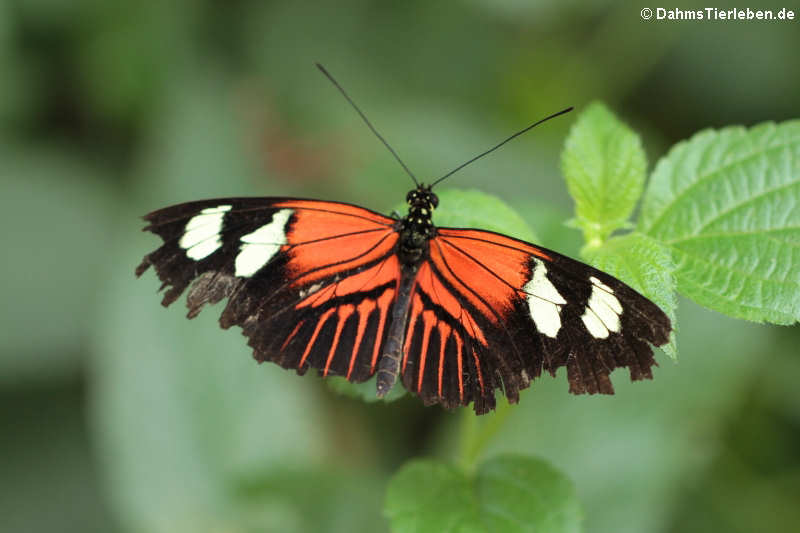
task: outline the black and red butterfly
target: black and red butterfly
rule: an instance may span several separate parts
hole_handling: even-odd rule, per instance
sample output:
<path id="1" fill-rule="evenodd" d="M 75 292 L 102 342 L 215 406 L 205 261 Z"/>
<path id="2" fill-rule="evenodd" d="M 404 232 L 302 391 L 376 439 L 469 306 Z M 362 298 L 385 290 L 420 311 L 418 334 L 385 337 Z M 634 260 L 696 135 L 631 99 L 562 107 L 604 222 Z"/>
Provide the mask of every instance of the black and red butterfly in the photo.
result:
<path id="1" fill-rule="evenodd" d="M 632 380 L 651 378 L 655 362 L 650 344 L 661 346 L 669 340 L 670 320 L 656 305 L 611 275 L 547 249 L 493 232 L 471 229 L 434 227 L 432 218 L 439 201 L 431 186 L 419 185 L 407 194 L 408 215 L 394 218 L 347 203 L 291 198 L 229 198 L 190 202 L 158 210 L 146 215 L 147 229 L 163 238 L 163 246 L 146 256 L 136 270 L 137 277 L 153 265 L 166 291 L 162 303 L 167 307 L 188 288 L 189 319 L 197 315 L 205 304 L 228 299 L 220 319 L 221 327 L 241 326 L 258 361 L 272 361 L 301 374 L 314 367 L 324 376 L 343 376 L 351 382 L 363 382 L 376 375 L 377 394 L 383 397 L 400 378 L 406 389 L 419 395 L 426 405 L 439 403 L 448 408 L 472 403 L 478 415 L 495 407 L 495 389 L 502 389 L 510 402 L 518 402 L 519 392 L 545 371 L 554 375 L 559 367 L 566 367 L 570 393 L 614 393 L 609 374 L 617 367 L 628 367 Z"/>

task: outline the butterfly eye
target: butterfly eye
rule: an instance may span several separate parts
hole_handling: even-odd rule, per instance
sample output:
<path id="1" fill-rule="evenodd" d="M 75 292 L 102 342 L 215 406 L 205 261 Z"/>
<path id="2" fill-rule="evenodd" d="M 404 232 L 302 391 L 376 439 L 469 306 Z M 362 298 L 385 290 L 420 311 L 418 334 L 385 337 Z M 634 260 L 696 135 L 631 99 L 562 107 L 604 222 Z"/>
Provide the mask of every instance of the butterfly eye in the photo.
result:
<path id="1" fill-rule="evenodd" d="M 438 206 L 439 200 L 437 195 L 432 193 L 430 195 L 430 202 L 432 206 L 434 209 Z"/>
<path id="2" fill-rule="evenodd" d="M 406 200 L 407 204 L 411 204 L 413 200 L 413 199 L 416 195 L 416 192 L 414 191 L 409 191 L 409 193 L 407 195 Z"/>

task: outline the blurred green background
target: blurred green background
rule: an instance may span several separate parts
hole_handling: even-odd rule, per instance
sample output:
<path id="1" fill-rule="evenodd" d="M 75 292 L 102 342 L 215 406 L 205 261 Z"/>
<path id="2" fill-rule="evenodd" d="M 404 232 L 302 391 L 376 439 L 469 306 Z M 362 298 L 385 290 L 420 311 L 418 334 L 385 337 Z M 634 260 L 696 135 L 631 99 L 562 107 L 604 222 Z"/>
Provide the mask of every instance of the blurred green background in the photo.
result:
<path id="1" fill-rule="evenodd" d="M 406 398 L 390 405 L 366 404 L 331 393 L 316 377 L 299 378 L 272 365 L 257 366 L 238 331 L 219 331 L 214 308 L 190 323 L 179 305 L 163 310 L 152 271 L 135 281 L 132 269 L 159 241 L 142 233 L 139 215 L 179 201 L 230 195 L 296 195 L 354 202 L 385 212 L 402 200 L 411 183 L 312 63 L 321 61 L 337 76 L 419 177 L 434 178 L 532 121 L 565 107 L 603 99 L 642 136 L 652 164 L 673 143 L 707 127 L 796 118 L 800 107 L 799 22 L 643 22 L 635 4 L 509 0 L 373 2 L 145 1 L 6 0 L 0 3 L 0 223 L 3 236 L 0 320 L 0 529 L 7 531 L 233 532 L 246 531 L 387 531 L 380 509 L 387 479 L 407 458 L 423 455 L 451 458 L 460 417 Z M 788 531 L 800 524 L 800 353 L 800 330 L 743 323 L 712 313 L 684 300 L 678 309 L 680 361 L 675 365 L 661 352 L 654 382 L 630 384 L 620 372 L 614 397 L 570 397 L 564 375 L 534 384 L 487 451 L 533 453 L 551 462 L 574 481 L 585 510 L 586 532 Z M 545 245 L 576 255 L 581 235 L 562 225 L 573 209 L 558 169 L 560 149 L 575 114 L 550 122 L 456 175 L 449 186 L 484 190 L 506 200 L 530 222 Z"/>

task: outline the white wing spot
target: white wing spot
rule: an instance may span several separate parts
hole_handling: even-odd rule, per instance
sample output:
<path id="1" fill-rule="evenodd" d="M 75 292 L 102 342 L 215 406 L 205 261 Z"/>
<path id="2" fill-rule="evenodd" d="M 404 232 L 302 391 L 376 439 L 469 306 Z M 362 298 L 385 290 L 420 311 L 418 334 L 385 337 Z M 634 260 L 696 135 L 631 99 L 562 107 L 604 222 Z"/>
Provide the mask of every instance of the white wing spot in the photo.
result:
<path id="1" fill-rule="evenodd" d="M 239 277 L 250 277 L 267 264 L 286 242 L 285 227 L 294 210 L 288 209 L 282 209 L 273 214 L 272 221 L 253 232 L 241 237 L 241 246 L 240 251 L 235 260 L 235 275 Z"/>
<path id="2" fill-rule="evenodd" d="M 585 313 L 581 317 L 584 324 L 591 335 L 596 338 L 607 338 L 609 335 L 609 331 L 600 320 L 588 307 Z"/>
<path id="3" fill-rule="evenodd" d="M 533 264 L 531 280 L 522 288 L 525 292 L 531 316 L 538 331 L 552 338 L 556 337 L 561 327 L 560 311 L 562 306 L 567 303 L 554 286 L 546 276 L 547 270 L 544 262 L 536 258 L 531 258 Z"/>
<path id="4" fill-rule="evenodd" d="M 204 259 L 222 246 L 220 235 L 222 228 L 225 213 L 231 209 L 232 205 L 222 205 L 217 207 L 203 209 L 199 214 L 191 218 L 185 228 L 185 232 L 179 242 L 179 246 L 186 250 L 186 255 L 190 258 L 196 260 Z"/>
<path id="5" fill-rule="evenodd" d="M 597 278 L 593 276 L 590 276 L 589 280 L 593 283 L 592 284 L 604 290 L 609 293 L 613 294 L 614 292 L 612 289 L 603 283 Z"/>
<path id="6" fill-rule="evenodd" d="M 585 311 L 581 318 L 590 334 L 596 338 L 607 338 L 611 332 L 619 332 L 621 328 L 620 317 L 623 311 L 622 306 L 614 294 L 613 290 L 595 277 L 589 277 L 592 284 L 592 291 Z"/>

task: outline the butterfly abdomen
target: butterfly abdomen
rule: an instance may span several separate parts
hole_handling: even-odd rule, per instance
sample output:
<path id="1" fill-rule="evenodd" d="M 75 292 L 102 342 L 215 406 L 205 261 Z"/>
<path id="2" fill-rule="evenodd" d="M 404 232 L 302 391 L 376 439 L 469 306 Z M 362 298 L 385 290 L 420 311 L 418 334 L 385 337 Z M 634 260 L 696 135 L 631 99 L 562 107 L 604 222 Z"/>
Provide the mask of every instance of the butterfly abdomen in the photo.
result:
<path id="1" fill-rule="evenodd" d="M 383 397 L 389 392 L 396 382 L 401 368 L 408 316 L 416 273 L 407 268 L 402 268 L 403 273 L 396 299 L 392 312 L 392 319 L 383 351 L 378 366 L 376 381 L 377 397 Z"/>

